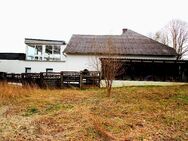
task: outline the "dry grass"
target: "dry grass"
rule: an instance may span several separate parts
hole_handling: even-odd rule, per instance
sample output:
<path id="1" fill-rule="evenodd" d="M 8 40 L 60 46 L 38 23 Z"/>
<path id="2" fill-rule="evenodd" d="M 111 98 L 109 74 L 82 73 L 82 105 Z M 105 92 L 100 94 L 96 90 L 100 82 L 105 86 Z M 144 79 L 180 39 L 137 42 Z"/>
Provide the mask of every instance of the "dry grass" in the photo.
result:
<path id="1" fill-rule="evenodd" d="M 124 141 L 129 140 L 170 140 L 188 140 L 188 86 L 148 87 L 133 87 L 115 88 L 112 92 L 112 97 L 106 98 L 106 89 L 93 89 L 79 90 L 75 89 L 53 90 L 44 90 L 36 88 L 15 86 L 4 84 L 0 84 L 0 141 L 7 140 L 17 141 L 20 140 L 36 140 L 40 141 L 51 140 L 59 141 L 66 140 L 120 140 Z"/>
<path id="2" fill-rule="evenodd" d="M 16 102 L 17 99 L 20 99 L 31 94 L 32 92 L 33 94 L 33 89 L 29 86 L 27 86 L 23 88 L 21 86 L 17 85 L 9 85 L 6 83 L 0 83 L 0 102 L 1 102 L 0 104 L 5 104 L 12 103 Z"/>

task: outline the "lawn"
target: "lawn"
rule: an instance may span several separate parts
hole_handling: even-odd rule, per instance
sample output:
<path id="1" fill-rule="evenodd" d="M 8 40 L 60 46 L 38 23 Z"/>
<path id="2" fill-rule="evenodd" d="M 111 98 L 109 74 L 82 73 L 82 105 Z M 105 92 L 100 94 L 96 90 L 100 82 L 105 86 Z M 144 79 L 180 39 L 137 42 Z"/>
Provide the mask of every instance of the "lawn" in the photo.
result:
<path id="1" fill-rule="evenodd" d="M 180 86 L 155 86 L 131 87 L 113 88 L 111 97 L 106 97 L 106 90 L 97 88 L 89 89 L 74 89 L 52 90 L 43 90 L 36 88 L 16 86 L 12 86 L 4 84 L 0 84 L 0 141 L 20 141 L 24 140 L 39 141 L 57 141 L 82 140 L 86 141 L 95 140 L 108 140 L 137 141 L 147 140 L 156 141 L 160 140 L 171 141 L 188 140 L 188 85 Z"/>

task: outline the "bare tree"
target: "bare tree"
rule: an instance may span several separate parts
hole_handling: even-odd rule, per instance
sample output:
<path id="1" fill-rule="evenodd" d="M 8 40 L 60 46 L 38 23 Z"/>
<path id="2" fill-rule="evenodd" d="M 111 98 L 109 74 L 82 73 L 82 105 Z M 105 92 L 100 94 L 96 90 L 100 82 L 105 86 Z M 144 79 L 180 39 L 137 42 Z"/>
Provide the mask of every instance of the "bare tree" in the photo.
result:
<path id="1" fill-rule="evenodd" d="M 184 54 L 188 51 L 188 26 L 186 22 L 179 20 L 173 20 L 169 23 L 168 27 L 169 31 L 169 36 L 171 39 L 172 45 L 173 47 L 176 51 L 178 55 L 177 59 L 181 59 Z"/>
<path id="2" fill-rule="evenodd" d="M 103 44 L 97 43 L 97 42 L 94 38 L 92 42 L 93 42 L 92 46 L 93 50 L 95 50 L 93 55 L 90 60 L 91 60 L 91 67 L 98 71 L 101 71 L 102 73 L 102 80 L 103 78 L 105 83 L 104 86 L 106 87 L 107 93 L 107 97 L 110 97 L 111 95 L 112 86 L 113 80 L 115 80 L 116 77 L 120 72 L 122 75 L 123 71 L 120 71 L 122 66 L 122 64 L 118 58 L 116 54 L 116 48 L 114 44 L 113 43 L 111 38 L 107 38 L 105 43 L 104 41 Z M 99 54 L 98 49 L 100 48 L 104 48 L 105 50 L 103 55 L 99 55 L 98 52 Z"/>
<path id="3" fill-rule="evenodd" d="M 165 34 L 167 33 L 163 31 L 165 30 L 160 30 L 162 31 L 158 31 L 153 35 L 151 35 L 151 38 L 157 41 L 163 43 L 161 44 L 169 45 L 169 38 L 167 34 Z"/>
<path id="4" fill-rule="evenodd" d="M 164 28 L 157 32 L 152 36 L 153 39 L 162 43 L 166 45 L 171 46 L 176 50 L 177 54 L 177 59 L 181 59 L 185 54 L 188 50 L 188 24 L 186 22 L 179 20 L 173 20 L 169 22 Z"/>

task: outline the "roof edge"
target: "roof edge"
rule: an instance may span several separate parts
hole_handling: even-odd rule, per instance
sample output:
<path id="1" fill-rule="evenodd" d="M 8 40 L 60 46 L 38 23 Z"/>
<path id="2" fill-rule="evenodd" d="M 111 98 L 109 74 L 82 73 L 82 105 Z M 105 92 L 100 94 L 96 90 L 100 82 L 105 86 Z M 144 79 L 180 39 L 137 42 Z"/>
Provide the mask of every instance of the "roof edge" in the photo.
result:
<path id="1" fill-rule="evenodd" d="M 53 40 L 43 39 L 29 38 L 25 38 L 25 43 L 31 43 L 28 41 L 32 41 L 30 42 L 34 41 L 38 42 L 37 41 L 41 42 L 45 41 L 43 42 L 54 42 L 61 43 L 65 45 L 67 43 L 63 40 Z"/>

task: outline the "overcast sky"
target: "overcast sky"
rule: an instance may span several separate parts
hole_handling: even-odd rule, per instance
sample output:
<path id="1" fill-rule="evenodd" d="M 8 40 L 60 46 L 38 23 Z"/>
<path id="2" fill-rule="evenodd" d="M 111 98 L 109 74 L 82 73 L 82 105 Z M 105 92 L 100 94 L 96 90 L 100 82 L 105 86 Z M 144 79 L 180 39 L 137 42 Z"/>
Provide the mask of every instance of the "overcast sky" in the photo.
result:
<path id="1" fill-rule="evenodd" d="M 180 19 L 184 21 L 188 22 L 188 0 L 0 0 L 0 52 L 25 52 L 24 38 L 30 38 L 53 39 L 64 40 L 68 42 L 72 34 L 121 34 L 123 28 L 128 28 L 145 35 L 147 35 L 160 29 L 165 25 L 172 19 Z"/>

